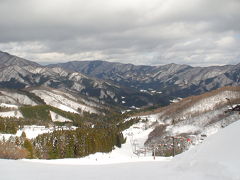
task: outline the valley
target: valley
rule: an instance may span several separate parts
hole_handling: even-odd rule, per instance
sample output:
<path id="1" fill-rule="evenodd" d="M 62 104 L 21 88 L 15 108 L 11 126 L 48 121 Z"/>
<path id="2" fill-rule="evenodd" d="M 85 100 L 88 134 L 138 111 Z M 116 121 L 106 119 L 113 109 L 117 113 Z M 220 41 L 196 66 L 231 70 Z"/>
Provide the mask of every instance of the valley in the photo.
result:
<path id="1" fill-rule="evenodd" d="M 30 159 L 27 163 L 65 163 L 81 165 L 88 164 L 104 164 L 155 161 L 165 161 L 158 163 L 169 164 L 178 159 L 192 153 L 193 149 L 204 146 L 205 141 L 237 123 L 239 119 L 239 112 L 232 109 L 240 104 L 239 71 L 239 65 L 217 66 L 204 68 L 173 64 L 161 66 L 137 66 L 129 64 L 113 63 L 103 61 L 81 62 L 72 62 L 45 66 L 1 52 L 0 75 L 0 139 L 1 143 L 0 158 L 9 159 Z M 0 159 L 1 164 L 7 162 Z"/>
<path id="2" fill-rule="evenodd" d="M 238 139 L 240 133 L 240 0 L 89 0 L 50 0 L 46 1 L 34 0 L 0 0 L 0 180 L 163 180 L 240 180 L 240 143 Z"/>

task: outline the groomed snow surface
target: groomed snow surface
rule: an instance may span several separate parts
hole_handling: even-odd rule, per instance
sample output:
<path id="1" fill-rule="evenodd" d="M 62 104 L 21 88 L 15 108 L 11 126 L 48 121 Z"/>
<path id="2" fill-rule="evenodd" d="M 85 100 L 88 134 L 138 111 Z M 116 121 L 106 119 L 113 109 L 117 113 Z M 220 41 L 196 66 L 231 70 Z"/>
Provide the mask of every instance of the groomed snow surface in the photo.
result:
<path id="1" fill-rule="evenodd" d="M 240 179 L 240 158 L 239 154 L 240 150 L 240 141 L 237 140 L 240 135 L 240 121 L 238 121 L 225 128 L 220 130 L 217 134 L 213 135 L 206 139 L 203 143 L 192 148 L 191 150 L 179 155 L 172 159 L 168 159 L 158 158 L 154 161 L 152 157 L 128 157 L 128 159 L 121 156 L 111 159 L 111 152 L 109 155 L 105 154 L 103 155 L 99 153 L 85 158 L 79 159 L 51 160 L 50 161 L 44 160 L 21 160 L 17 161 L 9 160 L 0 160 L 0 167 L 1 179 L 8 180 L 31 180 L 39 179 L 50 180 L 56 179 L 59 180 L 71 179 L 96 180 L 116 180 L 120 179 L 129 180 L 135 179 L 139 180 L 152 179 L 177 180 L 175 179 L 192 180 L 227 180 L 231 179 L 238 180 Z M 121 149 L 116 149 L 113 153 L 117 153 Z"/>

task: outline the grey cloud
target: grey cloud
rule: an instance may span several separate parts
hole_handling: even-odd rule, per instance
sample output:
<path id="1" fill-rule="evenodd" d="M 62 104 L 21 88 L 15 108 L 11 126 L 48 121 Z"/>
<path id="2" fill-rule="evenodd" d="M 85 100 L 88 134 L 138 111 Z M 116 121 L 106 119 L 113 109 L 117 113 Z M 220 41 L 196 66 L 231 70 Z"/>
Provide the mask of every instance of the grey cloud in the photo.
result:
<path id="1" fill-rule="evenodd" d="M 181 0 L 134 0 L 130 1 L 122 0 L 91 0 L 87 1 L 81 0 L 51 0 L 47 1 L 33 0 L 2 0 L 0 3 L 0 49 L 32 60 L 36 60 L 40 62 L 51 62 L 75 60 L 97 59 L 101 58 L 111 61 L 118 61 L 127 63 L 144 64 L 163 64 L 172 62 L 176 63 L 196 65 L 201 65 L 236 63 L 240 61 L 240 23 L 240 0 Z"/>

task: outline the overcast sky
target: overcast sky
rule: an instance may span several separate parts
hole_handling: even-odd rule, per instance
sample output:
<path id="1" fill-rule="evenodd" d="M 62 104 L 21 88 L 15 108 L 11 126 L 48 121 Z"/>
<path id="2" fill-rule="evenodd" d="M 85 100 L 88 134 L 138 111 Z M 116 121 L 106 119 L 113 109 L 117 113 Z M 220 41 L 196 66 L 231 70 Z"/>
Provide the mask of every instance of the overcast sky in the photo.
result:
<path id="1" fill-rule="evenodd" d="M 172 63 L 187 64 L 195 66 L 199 65 L 204 66 L 212 65 L 235 64 L 240 63 L 240 0 L 0 0 L 0 50 L 8 52 L 25 58 L 31 60 L 43 63 L 65 62 L 75 60 L 93 60 L 97 59 L 127 63 L 153 65 Z"/>

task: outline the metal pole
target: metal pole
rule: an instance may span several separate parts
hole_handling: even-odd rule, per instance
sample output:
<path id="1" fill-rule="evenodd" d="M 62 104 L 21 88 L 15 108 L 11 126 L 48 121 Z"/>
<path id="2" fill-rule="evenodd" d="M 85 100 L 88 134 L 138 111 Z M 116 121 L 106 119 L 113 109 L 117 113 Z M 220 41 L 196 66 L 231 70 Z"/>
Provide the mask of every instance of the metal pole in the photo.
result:
<path id="1" fill-rule="evenodd" d="M 175 139 L 173 135 L 172 139 L 173 143 L 172 154 L 173 158 L 175 155 Z M 172 124 L 174 127 L 175 123 L 175 119 L 173 119 Z"/>
<path id="2" fill-rule="evenodd" d="M 154 144 L 153 151 L 154 159 L 155 161 L 155 146 Z"/>
<path id="3" fill-rule="evenodd" d="M 229 103 L 232 109 L 233 109 L 233 106 L 230 99 L 228 98 L 225 99 L 229 102 Z"/>
<path id="4" fill-rule="evenodd" d="M 173 142 L 172 155 L 174 158 L 175 154 L 175 138 L 173 137 L 172 136 Z"/>

